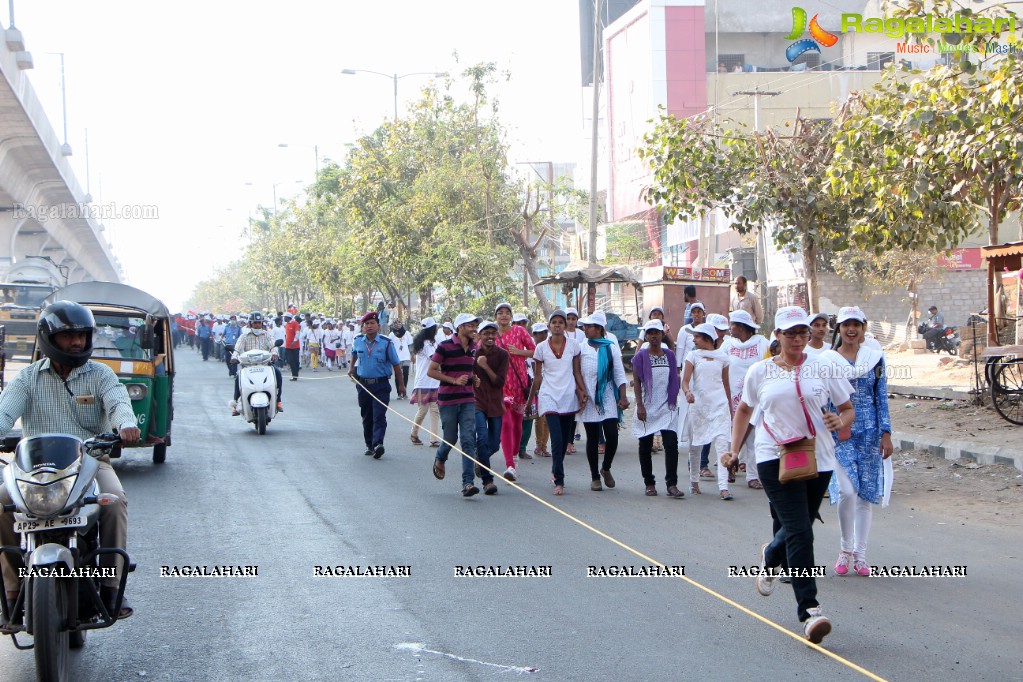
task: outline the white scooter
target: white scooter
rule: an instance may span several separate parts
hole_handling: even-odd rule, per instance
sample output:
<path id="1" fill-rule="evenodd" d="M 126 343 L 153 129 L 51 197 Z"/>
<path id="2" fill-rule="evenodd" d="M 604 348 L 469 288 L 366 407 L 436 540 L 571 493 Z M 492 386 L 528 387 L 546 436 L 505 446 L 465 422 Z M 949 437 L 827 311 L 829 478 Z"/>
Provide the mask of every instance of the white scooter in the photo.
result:
<path id="1" fill-rule="evenodd" d="M 259 435 L 265 434 L 267 425 L 277 414 L 276 404 L 277 386 L 276 377 L 271 364 L 273 356 L 269 351 L 254 349 L 241 354 L 239 358 L 238 378 L 240 393 L 238 408 L 248 423 L 253 423 Z"/>

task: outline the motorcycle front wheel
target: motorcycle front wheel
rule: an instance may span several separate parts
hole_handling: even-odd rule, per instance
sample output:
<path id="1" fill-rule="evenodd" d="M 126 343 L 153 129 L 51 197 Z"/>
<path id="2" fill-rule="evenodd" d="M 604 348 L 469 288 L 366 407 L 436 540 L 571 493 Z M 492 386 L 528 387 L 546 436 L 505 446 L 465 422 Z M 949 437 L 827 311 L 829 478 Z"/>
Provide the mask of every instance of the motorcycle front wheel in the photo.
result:
<path id="1" fill-rule="evenodd" d="M 68 605 L 68 580 L 49 577 L 37 577 L 32 579 L 32 593 L 31 615 L 37 678 L 38 682 L 66 682 L 69 678 L 69 633 L 65 627 Z"/>
<path id="2" fill-rule="evenodd" d="M 268 408 L 264 407 L 256 408 L 255 413 L 255 427 L 259 435 L 264 435 L 266 431 L 268 412 Z"/>

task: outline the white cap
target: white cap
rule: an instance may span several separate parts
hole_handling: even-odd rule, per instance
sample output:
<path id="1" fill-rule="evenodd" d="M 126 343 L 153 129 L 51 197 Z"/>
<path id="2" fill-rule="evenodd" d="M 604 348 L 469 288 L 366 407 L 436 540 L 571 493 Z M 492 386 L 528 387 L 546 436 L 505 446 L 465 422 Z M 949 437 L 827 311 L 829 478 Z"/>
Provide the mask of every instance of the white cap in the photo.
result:
<path id="1" fill-rule="evenodd" d="M 822 312 L 821 312 L 809 317 L 809 323 L 811 324 L 818 319 L 823 319 L 826 323 L 828 320 L 828 315 Z"/>
<path id="2" fill-rule="evenodd" d="M 532 326 L 532 333 L 535 334 L 546 332 L 548 332 L 548 328 L 546 324 L 542 322 L 538 322 Z"/>
<path id="3" fill-rule="evenodd" d="M 698 301 L 693 303 L 690 307 L 690 312 L 694 309 L 698 308 L 705 311 L 706 313 L 706 308 L 704 304 Z"/>
<path id="4" fill-rule="evenodd" d="M 528 322 L 528 317 L 522 313 L 518 313 L 513 315 L 512 319 L 513 323 L 524 322 Z"/>
<path id="5" fill-rule="evenodd" d="M 759 325 L 756 324 L 749 312 L 742 310 L 737 310 L 729 313 L 729 321 L 733 323 L 739 323 L 755 330 L 759 330 Z"/>
<path id="6" fill-rule="evenodd" d="M 706 322 L 694 327 L 689 326 L 684 327 L 685 331 L 691 334 L 699 333 L 704 334 L 711 338 L 712 341 L 716 341 L 718 337 L 717 332 L 717 327 L 713 324 Z"/>
<path id="7" fill-rule="evenodd" d="M 597 325 L 606 329 L 607 323 L 606 315 L 601 311 L 597 311 L 592 314 L 580 320 L 579 321 L 579 325 Z"/>
<path id="8" fill-rule="evenodd" d="M 476 321 L 477 322 L 481 319 L 474 315 L 466 313 L 462 313 L 455 317 L 454 326 L 456 329 L 462 325 Z"/>
<path id="9" fill-rule="evenodd" d="M 445 321 L 442 325 L 443 328 L 454 331 L 454 328 L 451 322 L 449 322 Z"/>
<path id="10" fill-rule="evenodd" d="M 711 325 L 718 330 L 723 331 L 729 331 L 729 320 L 724 315 L 716 314 L 711 314 L 707 316 L 707 323 Z"/>
<path id="11" fill-rule="evenodd" d="M 427 329 L 432 328 L 438 325 L 433 317 L 429 317 L 422 320 L 422 328 Z"/>
<path id="12" fill-rule="evenodd" d="M 866 316 L 860 308 L 855 306 L 851 306 L 847 307 L 843 307 L 838 311 L 836 323 L 839 324 L 849 320 L 857 320 L 865 324 L 866 322 Z"/>
<path id="13" fill-rule="evenodd" d="M 663 333 L 664 327 L 662 320 L 650 320 L 641 328 L 644 333 L 648 331 L 653 330 L 659 331 Z"/>
<path id="14" fill-rule="evenodd" d="M 567 321 L 567 314 L 565 310 L 559 309 L 555 309 L 548 317 L 548 324 L 555 317 L 561 317 Z"/>
<path id="15" fill-rule="evenodd" d="M 809 326 L 809 320 L 806 313 L 801 306 L 787 306 L 778 309 L 775 316 L 775 330 L 786 330 L 798 326 Z"/>
<path id="16" fill-rule="evenodd" d="M 495 308 L 495 313 L 503 308 L 507 308 L 510 314 L 514 311 L 510 303 L 503 301 L 498 304 Z"/>
<path id="17" fill-rule="evenodd" d="M 647 318 L 651 317 L 654 312 L 656 311 L 660 311 L 663 315 L 665 311 L 664 311 L 663 307 L 659 306 L 654 306 L 650 308 Z"/>
<path id="18" fill-rule="evenodd" d="M 568 307 L 565 311 L 566 316 L 569 314 L 573 314 L 577 316 L 578 318 L 579 314 L 576 308 L 572 307 Z"/>
<path id="19" fill-rule="evenodd" d="M 488 328 L 492 328 L 496 331 L 498 327 L 497 323 L 491 320 L 486 320 L 481 323 L 478 328 L 478 333 Z"/>

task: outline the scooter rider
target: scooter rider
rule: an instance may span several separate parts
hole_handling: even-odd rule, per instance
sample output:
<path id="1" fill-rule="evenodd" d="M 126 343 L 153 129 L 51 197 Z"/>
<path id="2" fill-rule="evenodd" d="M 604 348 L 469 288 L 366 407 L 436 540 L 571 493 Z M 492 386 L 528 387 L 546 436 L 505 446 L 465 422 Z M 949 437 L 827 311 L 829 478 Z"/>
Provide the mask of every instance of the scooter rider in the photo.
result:
<path id="1" fill-rule="evenodd" d="M 943 314 L 939 312 L 937 306 L 932 305 L 929 309 L 930 316 L 926 322 L 927 330 L 923 332 L 923 336 L 926 342 L 928 349 L 934 347 L 938 338 L 944 334 L 945 326 Z"/>
<path id="2" fill-rule="evenodd" d="M 264 350 L 270 352 L 272 357 L 271 366 L 273 370 L 277 384 L 276 408 L 277 412 L 284 412 L 281 400 L 282 386 L 282 376 L 277 364 L 279 354 L 273 338 L 263 327 L 263 316 L 261 312 L 255 311 L 249 315 L 249 332 L 240 336 L 235 345 L 232 362 L 237 363 L 242 354 L 251 350 Z M 237 408 L 237 402 L 240 397 L 240 388 L 237 374 L 235 374 L 234 398 L 231 402 L 232 416 L 239 416 L 240 412 Z"/>
<path id="3" fill-rule="evenodd" d="M 56 301 L 42 310 L 37 325 L 37 343 L 44 357 L 21 370 L 0 395 L 0 433 L 7 434 L 20 416 L 24 437 L 53 432 L 67 434 L 84 440 L 116 428 L 122 440 L 129 443 L 138 441 L 141 436 L 126 388 L 108 366 L 91 360 L 95 322 L 92 312 L 76 302 Z M 101 462 L 96 479 L 101 492 L 115 494 L 120 501 L 100 509 L 100 542 L 102 546 L 126 549 L 128 520 L 126 495 L 107 455 L 96 458 Z M 16 547 L 20 542 L 13 531 L 13 513 L 0 513 L 0 543 Z M 7 600 L 17 597 L 17 571 L 5 555 L 2 561 Z M 109 611 L 114 607 L 120 577 L 102 579 L 101 595 Z M 118 575 L 124 570 L 123 559 L 107 555 L 100 560 L 102 565 L 115 567 Z M 133 609 L 123 599 L 120 619 L 132 615 Z M 11 504 L 11 499 L 5 489 L 0 488 L 0 504 Z"/>

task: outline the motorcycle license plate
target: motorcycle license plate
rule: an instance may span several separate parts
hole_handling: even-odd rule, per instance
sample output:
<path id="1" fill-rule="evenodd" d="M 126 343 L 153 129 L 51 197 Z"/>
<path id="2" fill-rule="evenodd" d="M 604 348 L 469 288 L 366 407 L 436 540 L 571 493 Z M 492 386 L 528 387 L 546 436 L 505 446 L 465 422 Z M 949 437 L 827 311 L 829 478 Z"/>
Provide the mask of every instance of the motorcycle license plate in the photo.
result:
<path id="1" fill-rule="evenodd" d="M 22 533 L 41 532 L 69 528 L 84 527 L 87 523 L 87 518 L 83 515 L 66 516 L 50 519 L 39 519 L 31 518 L 24 514 L 19 513 L 15 513 L 14 533 Z"/>

